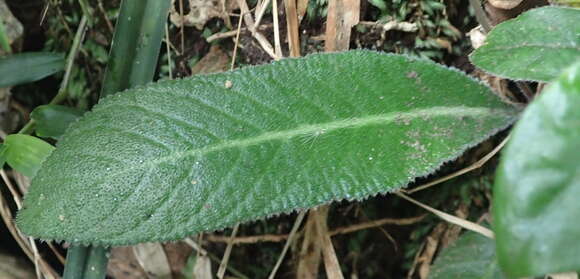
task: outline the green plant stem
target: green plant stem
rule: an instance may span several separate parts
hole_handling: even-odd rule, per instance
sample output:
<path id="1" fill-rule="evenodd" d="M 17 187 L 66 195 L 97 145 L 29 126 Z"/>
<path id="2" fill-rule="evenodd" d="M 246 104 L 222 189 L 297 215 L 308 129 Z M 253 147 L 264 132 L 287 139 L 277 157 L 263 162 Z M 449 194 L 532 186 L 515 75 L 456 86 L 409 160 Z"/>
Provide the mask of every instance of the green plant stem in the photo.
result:
<path id="1" fill-rule="evenodd" d="M 129 88 L 133 86 L 147 83 L 152 80 L 155 72 L 170 3 L 170 1 L 149 0 L 145 1 L 141 0 L 126 0 L 121 3 L 121 10 L 114 36 L 109 60 L 101 93 L 101 98 Z"/>
<path id="2" fill-rule="evenodd" d="M 88 19 L 88 25 L 92 27 L 94 21 L 92 17 L 92 9 L 91 9 L 89 4 L 88 4 L 87 0 L 79 0 L 78 2 L 81 8 L 83 15 L 87 17 Z"/>
<path id="3" fill-rule="evenodd" d="M 68 249 L 65 268 L 63 276 L 63 279 L 73 279 L 77 278 L 92 279 L 100 279 L 105 278 L 108 259 L 108 248 L 97 246 L 93 246 L 73 245 Z"/>
<path id="4" fill-rule="evenodd" d="M 152 81 L 155 73 L 162 41 L 165 32 L 164 28 L 166 24 L 169 8 L 171 1 L 167 1 L 149 0 L 145 9 L 144 20 L 141 27 L 141 32 L 136 51 L 136 55 L 131 73 L 130 80 L 131 87 L 147 83 Z M 141 4 L 142 0 L 137 2 Z"/>
<path id="5" fill-rule="evenodd" d="M 59 90 L 55 97 L 48 104 L 57 104 L 61 102 L 66 99 L 68 93 L 67 89 L 75 59 L 80 49 L 80 46 L 84 35 L 88 20 L 85 14 L 81 19 L 70 50 L 68 55 L 66 64 L 65 71 Z M 31 120 L 17 133 L 22 134 L 31 134 L 34 130 L 36 125 L 34 121 L 35 120 Z"/>
<path id="6" fill-rule="evenodd" d="M 82 278 L 89 279 L 100 279 L 105 278 L 107 269 L 108 257 L 109 248 L 107 248 L 100 246 L 90 246 L 89 250 L 88 257 L 85 263 L 84 277 Z"/>
<path id="7" fill-rule="evenodd" d="M 66 260 L 65 271 L 64 269 L 63 279 L 83 278 L 82 277 L 85 267 L 85 263 L 89 249 L 89 247 L 80 245 L 71 245 L 68 249 Z"/>
<path id="8" fill-rule="evenodd" d="M 67 64 L 65 69 L 65 73 L 59 90 L 57 94 L 48 104 L 57 104 L 61 102 L 66 98 L 68 91 L 67 89 L 75 59 L 78 53 L 84 35 L 88 20 L 87 16 L 83 15 L 80 21 L 79 26 L 75 35 L 71 49 L 67 58 Z"/>
<path id="9" fill-rule="evenodd" d="M 151 82 L 157 66 L 157 61 L 169 9 L 170 1 L 148 0 L 122 0 L 121 5 L 121 11 L 116 26 L 100 98 L 135 86 Z M 108 248 L 97 246 L 88 246 L 83 253 L 81 246 L 74 246 L 68 251 L 65 269 L 65 276 L 70 273 L 74 277 L 64 277 L 65 279 L 72 278 L 101 279 L 106 277 L 108 259 Z M 51 102 L 51 104 L 60 102 L 66 95 L 66 86 L 61 86 L 61 90 Z M 34 121 L 22 128 L 29 130 L 33 129 Z M 70 59 L 67 68 L 69 74 L 72 63 Z M 87 18 L 85 13 L 83 17 L 85 26 Z M 74 57 L 72 50 L 70 57 Z M 63 81 L 68 80 L 68 76 Z M 80 277 L 77 272 L 81 272 Z"/>
<path id="10" fill-rule="evenodd" d="M 35 121 L 31 119 L 22 129 L 17 133 L 22 134 L 31 134 L 34 130 L 36 125 Z"/>

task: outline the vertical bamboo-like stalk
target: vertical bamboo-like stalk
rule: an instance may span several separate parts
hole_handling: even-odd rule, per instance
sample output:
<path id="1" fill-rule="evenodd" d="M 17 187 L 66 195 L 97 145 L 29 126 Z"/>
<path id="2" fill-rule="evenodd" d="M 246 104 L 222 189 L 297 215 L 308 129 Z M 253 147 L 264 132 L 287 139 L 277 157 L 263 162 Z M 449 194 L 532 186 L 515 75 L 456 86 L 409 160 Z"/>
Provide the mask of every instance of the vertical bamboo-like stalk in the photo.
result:
<path id="1" fill-rule="evenodd" d="M 167 17 L 171 0 L 122 0 L 120 14 L 117 22 L 101 93 L 101 98 L 135 86 L 151 82 L 155 72 Z M 76 278 L 101 279 L 105 278 L 108 259 L 108 247 L 73 245 L 69 248 L 63 279 Z"/>
<path id="2" fill-rule="evenodd" d="M 104 81 L 101 93 L 101 98 L 129 88 L 138 85 L 150 82 L 153 78 L 156 69 L 161 43 L 164 33 L 164 28 L 171 0 L 124 0 L 121 4 L 120 14 L 116 26 L 110 54 Z"/>
<path id="3" fill-rule="evenodd" d="M 79 278 L 84 273 L 85 265 L 89 248 L 85 246 L 80 245 L 78 246 L 73 246 L 69 247 L 67 253 L 65 270 L 64 271 L 63 278 Z"/>
<path id="4" fill-rule="evenodd" d="M 103 247 L 99 246 L 90 246 L 88 250 L 87 258 L 85 266 L 84 275 L 82 278 L 87 279 L 100 279 L 105 278 L 107 269 L 108 259 L 108 248 Z"/>

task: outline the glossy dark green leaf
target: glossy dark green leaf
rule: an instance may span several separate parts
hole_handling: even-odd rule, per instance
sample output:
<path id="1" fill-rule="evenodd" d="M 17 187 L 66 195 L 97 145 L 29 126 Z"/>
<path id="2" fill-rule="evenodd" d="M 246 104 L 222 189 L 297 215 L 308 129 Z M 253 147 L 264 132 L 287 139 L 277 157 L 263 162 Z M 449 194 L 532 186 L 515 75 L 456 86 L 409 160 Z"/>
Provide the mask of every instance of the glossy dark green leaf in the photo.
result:
<path id="1" fill-rule="evenodd" d="M 557 77 L 560 72 L 580 57 L 580 9 L 550 6 L 527 11 L 514 19 L 503 22 L 494 28 L 488 35 L 483 46 L 474 51 L 470 58 L 473 63 L 478 67 L 495 75 L 517 80 L 526 80 L 549 81 Z"/>
<path id="2" fill-rule="evenodd" d="M 18 219 L 19 226 L 26 233 L 40 238 L 115 245 L 152 241 L 179 239 L 198 232 L 223 228 L 237 223 L 315 206 L 342 199 L 362 199 L 378 193 L 396 190 L 418 177 L 428 175 L 467 149 L 507 126 L 517 117 L 517 111 L 499 100 L 487 87 L 457 71 L 448 69 L 429 61 L 367 51 L 354 51 L 345 53 L 313 55 L 303 59 L 286 59 L 270 65 L 244 68 L 236 71 L 173 81 L 165 81 L 134 89 L 106 98 L 67 130 L 58 147 L 35 178 Z"/>
<path id="3" fill-rule="evenodd" d="M 48 143 L 38 138 L 27 135 L 18 134 L 14 134 L 6 137 L 5 141 L 0 150 L 1 161 L 4 161 L 14 169 L 29 177 L 33 177 L 41 166 L 42 163 L 54 149 L 54 147 Z"/>
<path id="4" fill-rule="evenodd" d="M 60 71 L 64 69 L 64 57 L 62 54 L 47 52 L 28 52 L 26 53 L 16 54 L 0 58 L 0 87 L 6 87 L 31 82 L 33 82 Z"/>
<path id="5" fill-rule="evenodd" d="M 494 218 L 499 262 L 507 274 L 520 277 L 580 270 L 580 206 L 578 199 L 580 195 L 580 61 L 552 84 L 535 100 L 528 107 L 514 129 L 512 136 L 503 153 L 494 188 Z"/>
<path id="6" fill-rule="evenodd" d="M 474 232 L 465 232 L 458 240 L 442 251 L 431 268 L 429 275 L 429 279 L 502 279 L 506 278 L 501 272 L 497 263 L 495 255 L 495 245 L 494 240 Z"/>
<path id="7" fill-rule="evenodd" d="M 78 109 L 59 105 L 42 105 L 33 110 L 30 117 L 36 122 L 36 134 L 41 137 L 50 137 L 58 140 L 64 133 L 67 127 L 81 116 L 84 112 Z"/>

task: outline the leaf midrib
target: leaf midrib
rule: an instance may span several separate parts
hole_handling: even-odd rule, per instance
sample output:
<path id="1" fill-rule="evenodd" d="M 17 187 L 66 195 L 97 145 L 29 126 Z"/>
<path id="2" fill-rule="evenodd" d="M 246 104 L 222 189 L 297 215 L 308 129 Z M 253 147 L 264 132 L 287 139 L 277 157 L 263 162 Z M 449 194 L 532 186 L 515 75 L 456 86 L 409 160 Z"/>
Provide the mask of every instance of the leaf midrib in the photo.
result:
<path id="1" fill-rule="evenodd" d="M 173 161 L 192 156 L 202 156 L 214 152 L 236 148 L 242 148 L 259 144 L 264 142 L 280 140 L 288 140 L 300 136 L 310 135 L 317 136 L 341 129 L 358 128 L 382 123 L 387 124 L 399 119 L 413 119 L 421 117 L 454 116 L 458 117 L 465 116 L 477 116 L 501 113 L 505 115 L 513 114 L 513 111 L 509 109 L 494 109 L 486 107 L 448 107 L 440 106 L 422 109 L 417 109 L 405 112 L 399 112 L 371 115 L 363 117 L 349 118 L 336 121 L 298 126 L 294 129 L 266 132 L 253 137 L 241 139 L 226 140 L 213 145 L 182 151 L 178 151 L 163 157 L 126 168 L 122 168 L 119 172 L 111 173 L 105 178 L 112 178 L 136 169 L 146 169 L 169 161 Z"/>

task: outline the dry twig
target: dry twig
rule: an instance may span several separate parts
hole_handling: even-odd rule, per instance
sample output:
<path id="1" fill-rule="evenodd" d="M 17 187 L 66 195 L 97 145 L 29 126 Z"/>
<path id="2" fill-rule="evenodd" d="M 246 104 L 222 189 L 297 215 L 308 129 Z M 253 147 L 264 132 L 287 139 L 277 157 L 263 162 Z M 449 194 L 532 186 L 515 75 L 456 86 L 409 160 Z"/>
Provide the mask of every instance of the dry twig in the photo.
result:
<path id="1" fill-rule="evenodd" d="M 277 271 L 281 264 L 283 259 L 289 248 L 293 240 L 296 233 L 302 222 L 305 215 L 306 211 L 301 211 L 303 212 L 300 212 L 295 221 L 287 240 L 283 249 L 272 271 L 269 276 L 269 279 L 273 279 L 277 272 Z"/>
<path id="2" fill-rule="evenodd" d="M 287 28 L 287 35 L 289 48 L 291 57 L 298 57 L 301 55 L 300 52 L 299 27 L 299 22 L 297 9 L 296 0 L 284 0 L 286 16 Z"/>
<path id="3" fill-rule="evenodd" d="M 273 49 L 271 45 L 267 40 L 262 34 L 258 32 L 248 6 L 245 0 L 237 0 L 241 10 L 242 16 L 243 16 L 245 25 L 247 26 L 253 37 L 257 40 L 260 45 L 268 55 L 277 60 L 281 58 L 277 56 Z"/>
<path id="4" fill-rule="evenodd" d="M 277 0 L 273 0 L 272 11 L 273 16 L 274 32 L 274 38 L 275 52 L 278 59 L 281 59 L 283 56 L 282 52 L 281 47 L 280 37 L 278 17 L 278 9 Z"/>
<path id="5" fill-rule="evenodd" d="M 209 43 L 221 39 L 233 37 L 237 35 L 239 31 L 235 30 L 231 30 L 233 31 L 228 31 L 220 33 L 216 33 L 206 38 L 206 41 Z M 258 28 L 259 31 L 262 31 L 272 27 L 272 24 L 263 24 L 265 25 L 260 25 Z M 240 31 L 248 31 L 248 28 L 244 27 L 240 27 Z M 241 17 L 240 20 L 242 19 Z"/>
<path id="6" fill-rule="evenodd" d="M 301 247 L 297 259 L 296 278 L 310 279 L 314 279 L 318 278 L 320 261 L 321 261 L 321 242 L 317 240 L 321 237 L 319 236 L 317 220 L 314 215 L 318 214 L 318 212 L 314 210 L 310 210 L 308 216 L 308 217 L 304 226 Z"/>
<path id="7" fill-rule="evenodd" d="M 222 279 L 224 278 L 225 273 L 231 252 L 232 249 L 234 244 L 232 240 L 234 239 L 239 227 L 239 224 L 236 224 L 236 225 L 233 229 L 231 236 L 221 261 L 217 274 L 217 278 Z"/>
<path id="8" fill-rule="evenodd" d="M 407 200 L 425 209 L 436 215 L 442 219 L 448 222 L 459 226 L 465 229 L 479 233 L 489 238 L 494 238 L 494 233 L 489 229 L 480 225 L 458 217 L 438 210 L 428 206 L 403 194 L 404 193 L 397 192 L 395 194 L 402 198 Z"/>
<path id="9" fill-rule="evenodd" d="M 57 273 L 52 268 L 38 253 L 36 245 L 33 239 L 25 237 L 14 224 L 12 214 L 3 196 L 0 194 L 0 215 L 2 216 L 3 220 L 11 234 L 28 258 L 34 263 L 38 273 L 40 272 L 47 278 L 58 278 Z M 21 207 L 21 199 L 19 194 L 8 177 L 3 169 L 0 169 L 0 174 L 5 184 L 9 189 L 19 210 Z"/>
<path id="10" fill-rule="evenodd" d="M 401 22 L 392 20 L 385 23 L 369 21 L 361 21 L 357 24 L 359 25 L 373 27 L 379 27 L 381 28 L 383 32 L 394 30 L 405 32 L 414 32 L 418 30 L 418 27 L 416 23 L 406 22 Z"/>
<path id="11" fill-rule="evenodd" d="M 260 25 L 261 21 L 266 9 L 270 3 L 270 0 L 265 0 L 264 2 L 258 3 L 258 5 L 256 11 L 256 20 L 254 25 L 252 26 L 255 28 L 256 28 Z"/>
<path id="12" fill-rule="evenodd" d="M 340 265 L 329 234 L 327 224 L 328 206 L 324 206 L 316 211 L 324 210 L 325 212 L 322 214 L 314 215 L 316 216 L 318 226 L 317 227 L 322 245 L 322 250 L 323 260 L 327 277 L 335 279 L 343 279 L 344 277 L 341 270 Z"/>
<path id="13" fill-rule="evenodd" d="M 349 49 L 351 32 L 352 27 L 358 24 L 360 11 L 360 0 L 329 0 L 326 31 L 325 51 L 329 52 L 334 51 L 341 51 Z"/>
<path id="14" fill-rule="evenodd" d="M 373 228 L 385 225 L 411 225 L 421 221 L 426 215 L 419 215 L 421 216 L 414 217 L 397 219 L 391 218 L 385 218 L 361 223 L 349 226 L 340 227 L 336 229 L 329 231 L 329 235 L 332 237 L 343 234 L 347 234 L 362 230 Z M 263 235 L 234 237 L 233 242 L 236 244 L 253 244 L 263 242 L 280 242 L 288 239 L 288 234 L 265 234 Z M 206 239 L 211 242 L 228 242 L 229 237 L 214 235 L 207 235 Z"/>

